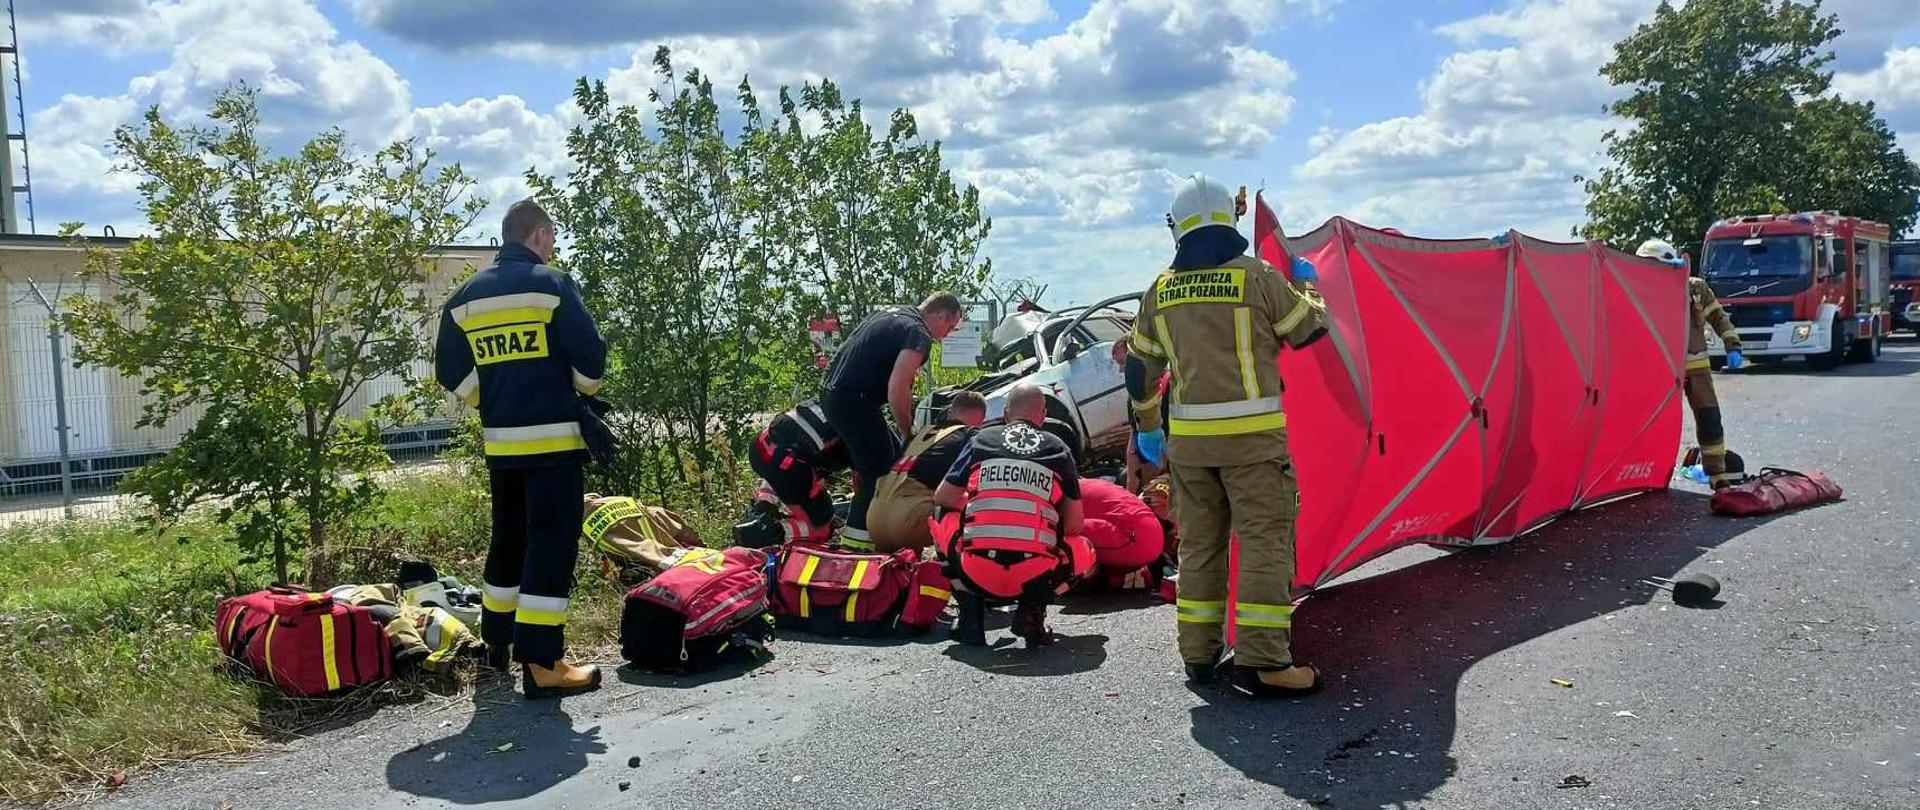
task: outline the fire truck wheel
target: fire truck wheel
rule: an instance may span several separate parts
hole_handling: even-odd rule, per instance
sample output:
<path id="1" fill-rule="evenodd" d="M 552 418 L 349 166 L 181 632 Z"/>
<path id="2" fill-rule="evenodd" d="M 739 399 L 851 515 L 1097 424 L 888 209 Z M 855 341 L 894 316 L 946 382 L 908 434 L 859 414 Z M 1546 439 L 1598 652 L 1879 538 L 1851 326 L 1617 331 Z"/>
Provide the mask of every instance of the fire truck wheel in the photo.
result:
<path id="1" fill-rule="evenodd" d="M 1867 340 L 1856 340 L 1853 345 L 1850 359 L 1855 362 L 1869 363 L 1878 359 L 1881 353 L 1881 337 L 1876 334 Z"/>
<path id="2" fill-rule="evenodd" d="M 1831 347 L 1827 352 L 1817 355 L 1810 355 L 1807 360 L 1816 370 L 1832 370 L 1837 368 L 1844 362 L 1852 350 L 1853 336 L 1850 330 L 1845 328 L 1841 319 L 1836 316 L 1830 326 Z"/>

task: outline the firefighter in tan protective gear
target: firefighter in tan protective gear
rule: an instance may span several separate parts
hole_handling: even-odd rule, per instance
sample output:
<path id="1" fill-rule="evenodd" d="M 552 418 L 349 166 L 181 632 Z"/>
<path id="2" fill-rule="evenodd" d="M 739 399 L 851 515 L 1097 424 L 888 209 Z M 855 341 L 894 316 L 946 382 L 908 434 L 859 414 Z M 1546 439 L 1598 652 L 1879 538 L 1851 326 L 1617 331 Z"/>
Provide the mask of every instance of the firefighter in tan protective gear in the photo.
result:
<path id="1" fill-rule="evenodd" d="M 1701 466 L 1714 490 L 1738 483 L 1745 470 L 1730 470 L 1721 411 L 1714 386 L 1705 336 L 1708 327 L 1721 338 L 1727 354 L 1726 369 L 1737 370 L 1744 366 L 1740 338 L 1730 318 L 1706 281 L 1696 275 L 1688 279 L 1689 325 L 1685 375 L 1685 395 L 1694 416 Z M 1668 241 L 1650 238 L 1639 247 L 1637 255 L 1667 263 L 1685 271 L 1689 263 Z"/>
<path id="2" fill-rule="evenodd" d="M 1167 466 L 1172 485 L 1174 518 L 1181 531 L 1179 592 L 1176 607 L 1179 649 L 1190 681 L 1211 682 L 1222 663 L 1229 574 L 1228 536 L 1239 535 L 1238 602 L 1231 606 L 1238 633 L 1231 676 L 1235 686 L 1256 697 L 1303 695 L 1320 687 L 1320 673 L 1311 666 L 1295 665 L 1290 648 L 1295 519 L 1299 496 L 1287 449 L 1286 424 L 1275 357 L 1282 345 L 1300 349 L 1325 334 L 1327 311 L 1312 283 L 1312 265 L 1296 260 L 1293 283 L 1264 262 L 1245 254 L 1249 242 L 1236 230 L 1236 199 L 1223 185 L 1196 174 L 1176 192 L 1168 220 L 1178 244 L 1174 261 L 1143 293 L 1129 350 L 1146 365 L 1148 380 L 1172 369 L 1164 427 L 1159 395 L 1134 396 L 1137 449 L 1148 462 Z"/>

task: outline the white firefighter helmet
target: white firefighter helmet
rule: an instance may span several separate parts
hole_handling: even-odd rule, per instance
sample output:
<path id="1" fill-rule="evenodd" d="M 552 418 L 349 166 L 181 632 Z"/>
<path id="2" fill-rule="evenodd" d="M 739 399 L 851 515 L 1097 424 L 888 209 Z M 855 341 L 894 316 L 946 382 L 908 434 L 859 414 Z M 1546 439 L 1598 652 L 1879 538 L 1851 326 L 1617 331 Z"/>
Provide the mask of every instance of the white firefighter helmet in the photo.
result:
<path id="1" fill-rule="evenodd" d="M 1638 256 L 1657 260 L 1672 265 L 1682 264 L 1684 260 L 1672 244 L 1665 240 L 1656 238 L 1647 240 L 1640 245 L 1636 252 Z"/>
<path id="2" fill-rule="evenodd" d="M 1176 241 L 1202 227 L 1217 226 L 1234 227 L 1237 220 L 1234 194 L 1225 186 L 1200 174 L 1193 174 L 1177 188 L 1169 212 L 1169 219 Z"/>

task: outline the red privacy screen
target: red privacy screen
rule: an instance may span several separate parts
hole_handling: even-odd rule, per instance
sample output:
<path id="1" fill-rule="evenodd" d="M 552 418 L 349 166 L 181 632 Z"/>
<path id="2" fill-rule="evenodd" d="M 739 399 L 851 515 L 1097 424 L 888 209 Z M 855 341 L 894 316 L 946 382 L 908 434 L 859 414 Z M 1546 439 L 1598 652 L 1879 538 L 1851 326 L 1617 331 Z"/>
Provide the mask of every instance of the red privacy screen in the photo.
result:
<path id="1" fill-rule="evenodd" d="M 1687 314 L 1685 273 L 1593 243 L 1558 244 L 1512 234 L 1505 240 L 1434 241 L 1410 238 L 1337 219 L 1282 245 L 1271 211 L 1258 202 L 1255 243 L 1262 258 L 1284 270 L 1289 252 L 1315 263 L 1332 322 L 1329 336 L 1302 350 L 1283 350 L 1280 359 L 1291 449 L 1303 497 L 1296 541 L 1296 589 L 1310 590 L 1382 553 L 1417 542 L 1469 545 L 1504 542 L 1573 510 L 1667 485 L 1678 451 Z"/>

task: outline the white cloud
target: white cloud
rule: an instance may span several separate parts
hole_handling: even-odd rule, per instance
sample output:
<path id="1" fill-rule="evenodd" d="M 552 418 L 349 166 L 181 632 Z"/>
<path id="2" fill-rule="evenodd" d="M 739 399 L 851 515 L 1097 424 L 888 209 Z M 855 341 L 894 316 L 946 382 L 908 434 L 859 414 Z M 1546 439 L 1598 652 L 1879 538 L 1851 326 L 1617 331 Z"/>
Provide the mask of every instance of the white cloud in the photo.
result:
<path id="1" fill-rule="evenodd" d="M 1920 48 L 1904 48 L 1886 52 L 1881 65 L 1869 71 L 1839 74 L 1835 80 L 1835 90 L 1850 99 L 1874 101 L 1892 126 L 1905 130 L 1920 129 Z"/>

